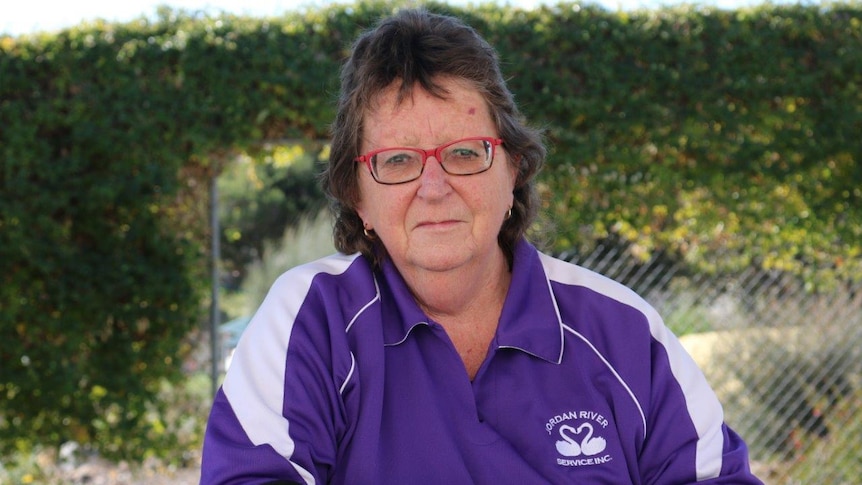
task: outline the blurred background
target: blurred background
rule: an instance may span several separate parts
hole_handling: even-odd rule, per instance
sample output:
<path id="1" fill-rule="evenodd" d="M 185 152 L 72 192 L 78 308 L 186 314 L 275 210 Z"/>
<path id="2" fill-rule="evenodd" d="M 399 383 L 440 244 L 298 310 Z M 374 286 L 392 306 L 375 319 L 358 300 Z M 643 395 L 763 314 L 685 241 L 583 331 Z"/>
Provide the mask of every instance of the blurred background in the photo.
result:
<path id="1" fill-rule="evenodd" d="M 244 328 L 271 283 L 284 270 L 333 252 L 330 218 L 315 177 L 328 155 L 327 127 L 334 114 L 338 69 L 353 37 L 394 8 L 418 2 L 317 3 L 284 1 L 187 2 L 24 2 L 0 22 L 0 483 L 197 483 L 201 440 L 209 406 Z M 862 4 L 727 1 L 695 4 L 640 2 L 542 2 L 525 0 L 501 3 L 427 2 L 427 8 L 463 17 L 497 47 L 510 85 L 530 122 L 543 128 L 551 152 L 539 182 L 544 215 L 531 234 L 552 254 L 596 270 L 632 287 L 653 304 L 699 363 L 724 404 L 728 423 L 749 441 L 754 468 L 768 484 L 862 484 L 862 192 Z"/>
<path id="2" fill-rule="evenodd" d="M 279 16 L 286 12 L 330 6 L 339 3 L 350 3 L 327 0 L 249 0 L 241 2 L 225 0 L 129 0 L 122 2 L 114 2 L 107 0 L 82 0 L 73 3 L 36 1 L 19 3 L 0 20 L 0 32 L 16 36 L 23 34 L 67 28 L 87 21 L 101 19 L 113 22 L 126 21 L 141 17 L 152 17 L 159 7 L 216 15 L 225 12 L 233 14 L 256 17 Z M 757 0 L 711 0 L 703 2 L 684 2 L 676 0 L 597 0 L 588 3 L 611 10 L 628 11 L 666 7 L 685 3 L 729 9 L 752 6 L 764 3 Z M 525 9 L 531 9 L 543 5 L 552 5 L 557 2 L 545 0 L 503 0 L 489 1 L 451 0 L 444 3 L 463 7 L 473 5 L 488 4 Z M 775 5 L 797 3 L 790 0 L 777 0 L 769 3 Z M 811 4 L 818 2 L 801 2 Z"/>

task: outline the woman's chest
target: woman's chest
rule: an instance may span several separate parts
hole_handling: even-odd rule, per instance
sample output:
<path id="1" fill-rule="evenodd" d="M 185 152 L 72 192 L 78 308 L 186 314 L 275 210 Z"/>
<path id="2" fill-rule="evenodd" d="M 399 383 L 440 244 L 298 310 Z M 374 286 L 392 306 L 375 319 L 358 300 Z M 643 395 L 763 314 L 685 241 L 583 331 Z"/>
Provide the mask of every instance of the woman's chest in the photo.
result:
<path id="1" fill-rule="evenodd" d="M 458 353 L 450 346 L 416 340 L 385 349 L 385 364 L 376 376 L 366 375 L 359 369 L 361 381 L 379 380 L 383 385 L 365 386 L 373 395 L 361 395 L 349 440 L 343 443 L 342 452 L 351 456 L 340 463 L 359 465 L 352 471 L 342 470 L 347 481 L 353 483 L 560 483 L 573 482 L 606 483 L 632 483 L 637 474 L 637 449 L 643 438 L 641 414 L 637 406 L 616 381 L 597 372 L 598 367 L 570 368 L 542 360 L 517 350 L 503 349 L 489 355 L 473 382 L 468 379 Z M 358 480 L 357 470 L 361 470 L 363 480 Z"/>

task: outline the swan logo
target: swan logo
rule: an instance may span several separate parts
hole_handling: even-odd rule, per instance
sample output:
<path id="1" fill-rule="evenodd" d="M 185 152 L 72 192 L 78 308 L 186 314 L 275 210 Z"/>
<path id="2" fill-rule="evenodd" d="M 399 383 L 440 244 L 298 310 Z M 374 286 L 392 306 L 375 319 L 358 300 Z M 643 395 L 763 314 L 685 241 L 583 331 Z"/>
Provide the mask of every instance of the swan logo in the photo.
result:
<path id="1" fill-rule="evenodd" d="M 555 447 L 558 454 L 556 461 L 559 466 L 589 466 L 605 464 L 613 459 L 609 454 L 605 453 L 607 446 L 607 441 L 601 435 L 608 424 L 608 420 L 600 414 L 592 411 L 572 411 L 552 417 L 546 424 L 546 430 L 555 440 Z"/>

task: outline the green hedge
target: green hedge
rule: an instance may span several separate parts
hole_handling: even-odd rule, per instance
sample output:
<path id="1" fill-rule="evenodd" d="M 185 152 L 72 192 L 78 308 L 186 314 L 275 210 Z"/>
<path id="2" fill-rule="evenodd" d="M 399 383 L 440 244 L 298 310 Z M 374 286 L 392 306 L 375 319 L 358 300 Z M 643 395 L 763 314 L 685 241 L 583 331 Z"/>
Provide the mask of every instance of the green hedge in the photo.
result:
<path id="1" fill-rule="evenodd" d="M 862 122 L 862 12 L 858 5 L 772 7 L 738 11 L 680 9 L 628 15 L 564 7 L 519 16 L 520 22 L 508 21 L 494 39 L 510 63 L 514 87 L 532 118 L 547 125 L 555 150 L 544 179 L 549 186 L 549 205 L 559 229 L 558 249 L 614 232 L 638 243 L 645 252 L 659 247 L 674 250 L 703 267 L 711 267 L 718 249 L 739 249 L 741 258 L 729 264 L 761 264 L 770 268 L 808 273 L 812 268 L 833 267 L 844 275 L 858 274 L 862 225 L 862 144 L 858 143 Z"/>
<path id="2" fill-rule="evenodd" d="M 206 285 L 207 185 L 234 153 L 257 151 L 265 140 L 325 140 L 337 90 L 337 69 L 355 35 L 397 4 L 363 2 L 266 19 L 200 16 L 161 8 L 157 20 L 86 24 L 56 33 L 0 39 L 0 419 L 1 443 L 93 441 L 118 455 L 134 456 L 141 445 L 160 439 L 148 414 L 160 381 L 179 377 L 178 363 L 191 347 L 186 337 L 199 326 Z M 860 277 L 862 148 L 862 9 L 858 3 L 821 6 L 766 7 L 735 11 L 689 8 L 624 13 L 571 3 L 530 11 L 486 5 L 464 9 L 429 3 L 429 8 L 463 16 L 498 47 L 513 90 L 531 121 L 545 129 L 552 152 L 541 182 L 557 250 L 588 246 L 598 239 L 613 237 L 634 241 L 634 251 L 668 250 L 705 270 L 752 264 L 804 274 L 815 284 L 814 271 L 827 267 L 835 280 Z M 739 256 L 718 258 L 729 247 Z"/>

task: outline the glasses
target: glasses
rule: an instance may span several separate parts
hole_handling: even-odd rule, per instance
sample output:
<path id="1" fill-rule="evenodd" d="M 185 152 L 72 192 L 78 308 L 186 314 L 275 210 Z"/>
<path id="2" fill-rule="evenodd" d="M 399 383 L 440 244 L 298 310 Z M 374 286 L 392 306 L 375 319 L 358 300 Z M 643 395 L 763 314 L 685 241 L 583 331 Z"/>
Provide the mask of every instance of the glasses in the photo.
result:
<path id="1" fill-rule="evenodd" d="M 474 175 L 488 170 L 492 165 L 496 147 L 503 143 L 503 139 L 488 137 L 472 137 L 453 141 L 430 150 L 425 150 L 417 148 L 401 147 L 386 148 L 372 151 L 355 159 L 355 161 L 366 164 L 374 180 L 381 184 L 392 185 L 405 183 L 418 179 L 423 172 L 428 157 L 433 155 L 438 161 L 445 172 L 451 175 Z"/>

